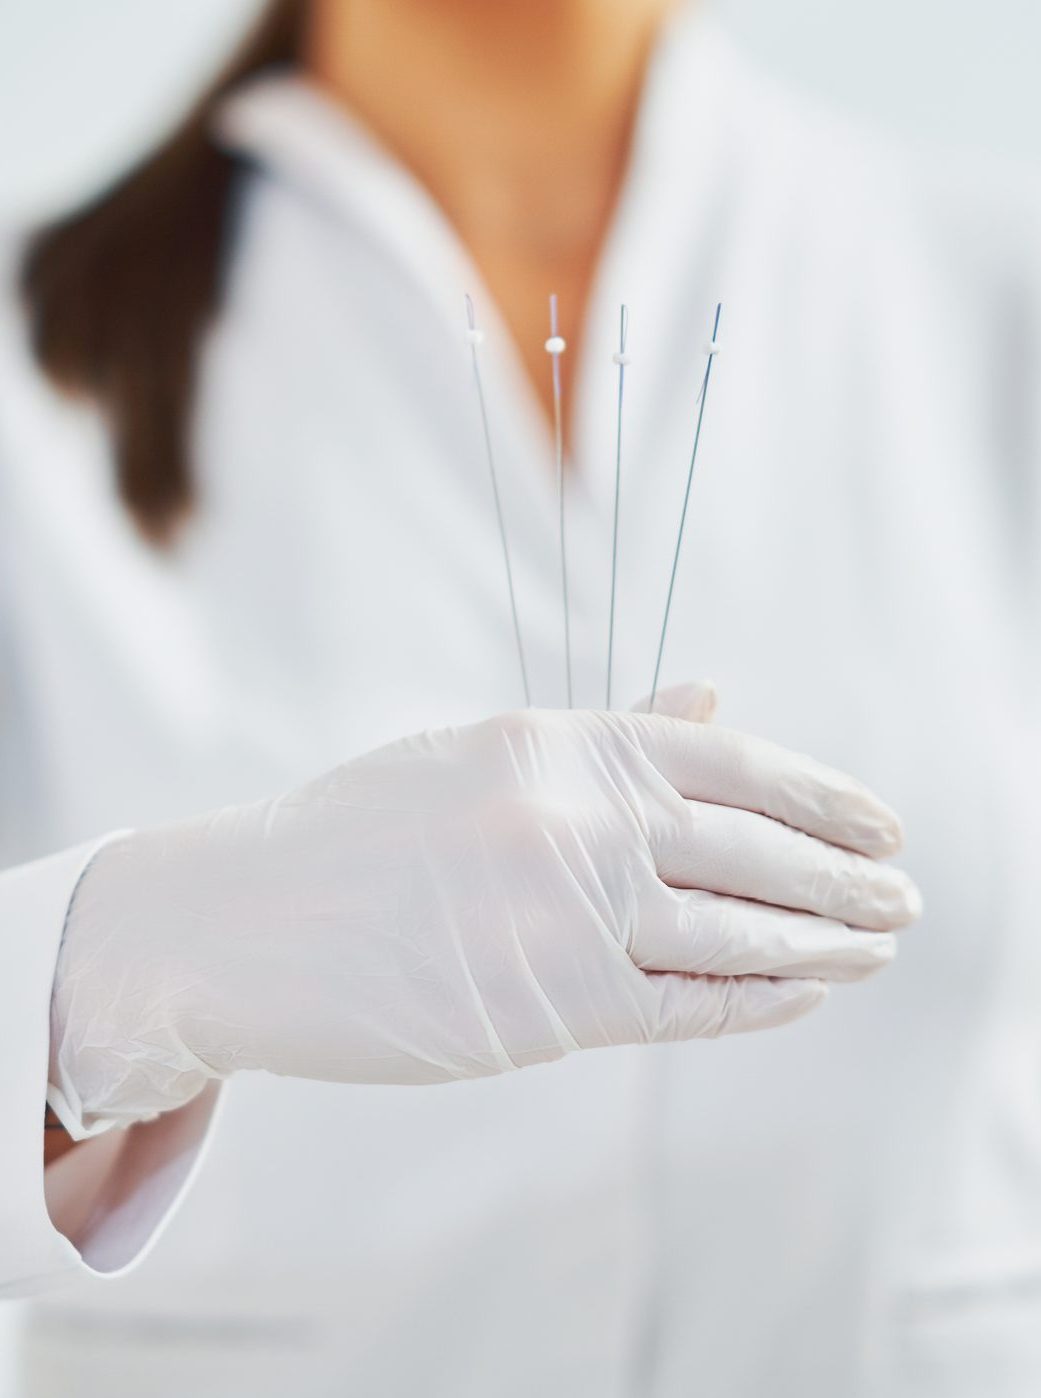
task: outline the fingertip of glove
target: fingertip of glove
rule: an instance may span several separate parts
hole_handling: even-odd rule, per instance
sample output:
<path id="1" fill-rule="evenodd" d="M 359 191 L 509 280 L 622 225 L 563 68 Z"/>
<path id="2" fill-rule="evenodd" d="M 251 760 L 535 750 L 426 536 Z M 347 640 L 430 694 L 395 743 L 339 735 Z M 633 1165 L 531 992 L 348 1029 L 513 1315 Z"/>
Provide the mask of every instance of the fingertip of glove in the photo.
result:
<path id="1" fill-rule="evenodd" d="M 827 998 L 830 989 L 825 981 L 815 978 L 768 978 L 769 990 L 763 995 L 759 1008 L 745 1027 L 755 1029 L 767 1029 L 781 1027 L 809 1013 Z"/>
<path id="2" fill-rule="evenodd" d="M 852 946 L 850 960 L 836 963 L 834 971 L 829 970 L 828 977 L 831 982 L 848 984 L 871 978 L 891 965 L 898 953 L 898 941 L 894 933 L 862 931 L 858 929 L 849 929 Z"/>
<path id="3" fill-rule="evenodd" d="M 835 822 L 835 841 L 871 858 L 883 859 L 898 855 L 903 847 L 904 835 L 902 823 L 894 811 L 878 799 L 871 791 L 847 778 L 843 778 L 841 787 L 833 792 L 833 799 L 828 809 L 829 816 Z"/>
<path id="4" fill-rule="evenodd" d="M 869 848 L 865 851 L 877 858 L 888 858 L 900 854 L 904 844 L 904 832 L 902 823 L 896 813 L 883 806 L 881 818 L 874 822 L 864 833 L 864 842 Z"/>
<path id="5" fill-rule="evenodd" d="M 823 1002 L 828 996 L 830 992 L 828 983 L 823 979 L 813 978 L 790 983 L 795 987 L 792 996 L 793 1001 L 805 1004 L 807 1010 Z"/>
<path id="6" fill-rule="evenodd" d="M 787 980 L 779 1008 L 782 1013 L 781 1024 L 801 1017 L 817 1007 L 827 999 L 830 992 L 829 984 L 824 980 L 816 978 Z"/>
<path id="7" fill-rule="evenodd" d="M 886 909 L 886 926 L 881 930 L 895 930 L 909 926 L 920 918 L 924 910 L 924 903 L 922 895 L 916 883 L 903 870 L 891 869 L 891 898 Z"/>
<path id="8" fill-rule="evenodd" d="M 872 957 L 880 967 L 890 964 L 898 954 L 898 941 L 894 933 L 870 933 L 868 945 Z"/>

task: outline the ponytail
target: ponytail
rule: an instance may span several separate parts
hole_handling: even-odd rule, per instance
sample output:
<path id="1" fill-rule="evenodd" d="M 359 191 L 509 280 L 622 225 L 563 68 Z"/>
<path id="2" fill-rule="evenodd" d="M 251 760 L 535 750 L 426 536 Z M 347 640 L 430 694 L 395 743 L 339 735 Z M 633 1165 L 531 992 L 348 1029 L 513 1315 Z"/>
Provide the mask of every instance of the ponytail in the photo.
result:
<path id="1" fill-rule="evenodd" d="M 293 64 L 300 52 L 304 9 L 298 0 L 274 0 L 243 49 L 163 147 L 92 204 L 40 232 L 32 239 L 21 273 L 33 349 L 43 372 L 62 390 L 89 398 L 101 408 L 111 429 L 118 493 L 145 535 L 155 543 L 168 543 L 193 504 L 193 475 L 190 457 L 191 419 L 200 341 L 221 305 L 239 161 L 212 141 L 211 126 L 216 108 L 240 81 L 272 65 Z"/>

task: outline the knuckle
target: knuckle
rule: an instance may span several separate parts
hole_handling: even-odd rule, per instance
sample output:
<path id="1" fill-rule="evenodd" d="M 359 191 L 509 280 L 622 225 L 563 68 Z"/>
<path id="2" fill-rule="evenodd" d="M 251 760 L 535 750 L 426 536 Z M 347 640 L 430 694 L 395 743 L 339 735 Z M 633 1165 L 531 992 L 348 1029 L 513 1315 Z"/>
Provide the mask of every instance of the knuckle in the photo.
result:
<path id="1" fill-rule="evenodd" d="M 571 764 L 564 770 L 571 770 L 588 758 L 589 740 L 598 731 L 590 721 L 598 717 L 577 711 L 524 709 L 506 712 L 485 721 L 483 730 L 492 752 L 507 757 L 512 764 L 524 769 L 530 768 L 535 758 L 551 753 L 555 763 Z"/>
<path id="2" fill-rule="evenodd" d="M 742 987 L 736 977 L 728 976 L 719 980 L 717 984 L 717 1001 L 713 1018 L 708 1030 L 707 1037 L 718 1038 L 733 1032 L 739 1015 L 739 1004 L 742 994 Z"/>
<path id="3" fill-rule="evenodd" d="M 564 755 L 557 737 L 561 727 L 553 712 L 528 709 L 507 712 L 486 720 L 478 728 L 479 738 L 476 755 L 485 786 L 501 786 L 522 790 L 548 782 L 551 774 L 559 773 Z"/>
<path id="4" fill-rule="evenodd" d="M 749 950 L 751 941 L 747 915 L 737 900 L 706 895 L 690 909 L 692 956 L 699 972 L 706 974 L 717 973 L 720 967 L 726 964 L 732 964 Z"/>
<path id="5" fill-rule="evenodd" d="M 535 735 L 540 729 L 543 723 L 541 711 L 524 709 L 509 711 L 487 720 L 487 730 L 496 737 L 512 741 L 524 741 Z"/>

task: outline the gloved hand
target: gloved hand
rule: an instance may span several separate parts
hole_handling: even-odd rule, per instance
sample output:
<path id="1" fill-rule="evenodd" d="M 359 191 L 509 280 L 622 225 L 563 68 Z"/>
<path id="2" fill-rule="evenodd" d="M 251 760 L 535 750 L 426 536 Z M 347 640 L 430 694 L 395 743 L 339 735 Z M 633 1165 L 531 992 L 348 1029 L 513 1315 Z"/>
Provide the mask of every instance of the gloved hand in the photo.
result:
<path id="1" fill-rule="evenodd" d="M 126 1123 L 185 1103 L 211 1078 L 246 1069 L 357 1083 L 431 1083 L 490 1074 L 597 1046 L 690 1038 L 780 1025 L 821 1000 L 825 979 L 854 980 L 892 959 L 892 930 L 915 917 L 920 900 L 907 875 L 875 861 L 900 846 L 897 818 L 857 782 L 804 757 L 741 734 L 659 714 L 525 711 L 466 727 L 416 735 L 349 762 L 288 795 L 117 838 L 96 854 L 73 900 L 55 982 L 50 1099 L 74 1136 L 110 1122 Z"/>

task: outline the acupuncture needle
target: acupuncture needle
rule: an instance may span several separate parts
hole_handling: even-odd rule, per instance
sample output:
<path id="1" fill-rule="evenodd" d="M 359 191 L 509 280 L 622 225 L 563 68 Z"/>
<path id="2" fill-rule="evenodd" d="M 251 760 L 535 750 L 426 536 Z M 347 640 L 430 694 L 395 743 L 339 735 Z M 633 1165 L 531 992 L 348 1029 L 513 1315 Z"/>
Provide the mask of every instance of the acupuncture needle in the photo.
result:
<path id="1" fill-rule="evenodd" d="M 564 630 L 567 704 L 569 710 L 573 705 L 570 621 L 566 537 L 566 502 L 563 439 L 561 372 L 560 359 L 566 348 L 566 341 L 559 335 L 558 318 L 558 299 L 556 293 L 549 297 L 550 323 L 550 336 L 545 343 L 545 349 L 551 357 L 554 413 L 554 436 L 558 497 L 558 526 Z"/>
<path id="2" fill-rule="evenodd" d="M 713 362 L 718 352 L 717 336 L 721 313 L 721 303 L 716 306 L 714 322 L 711 338 L 705 347 L 707 362 L 697 401 L 698 413 L 695 433 L 685 489 L 659 642 L 648 711 L 653 712 L 658 685 L 683 537 L 702 426 L 709 383 Z"/>
<path id="3" fill-rule="evenodd" d="M 605 708 L 610 711 L 612 696 L 613 647 L 615 619 L 618 548 L 622 444 L 623 407 L 625 368 L 631 361 L 627 353 L 628 307 L 622 303 L 620 310 L 619 348 L 612 358 L 618 370 L 616 439 L 611 572 Z"/>
<path id="4" fill-rule="evenodd" d="M 468 329 L 467 340 L 471 350 L 473 372 L 481 419 L 485 449 L 504 564 L 515 640 L 526 706 L 531 708 L 531 696 L 515 593 L 509 546 L 503 511 L 478 352 L 484 338 L 483 332 L 477 327 L 474 304 L 471 296 L 467 293 L 465 300 Z"/>

